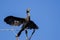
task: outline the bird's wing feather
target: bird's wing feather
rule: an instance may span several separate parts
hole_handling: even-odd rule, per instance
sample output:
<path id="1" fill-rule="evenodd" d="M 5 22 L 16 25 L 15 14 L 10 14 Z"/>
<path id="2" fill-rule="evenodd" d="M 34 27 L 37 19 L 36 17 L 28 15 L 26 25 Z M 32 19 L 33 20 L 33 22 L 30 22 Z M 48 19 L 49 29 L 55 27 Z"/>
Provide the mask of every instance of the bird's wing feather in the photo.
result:
<path id="1" fill-rule="evenodd" d="M 6 16 L 8 17 L 4 18 L 4 22 L 5 22 L 10 25 L 15 25 L 14 22 L 14 21 L 18 21 L 19 22 L 15 24 L 18 24 L 15 26 L 18 26 L 24 22 L 25 20 L 26 19 L 22 18 L 11 16 Z"/>

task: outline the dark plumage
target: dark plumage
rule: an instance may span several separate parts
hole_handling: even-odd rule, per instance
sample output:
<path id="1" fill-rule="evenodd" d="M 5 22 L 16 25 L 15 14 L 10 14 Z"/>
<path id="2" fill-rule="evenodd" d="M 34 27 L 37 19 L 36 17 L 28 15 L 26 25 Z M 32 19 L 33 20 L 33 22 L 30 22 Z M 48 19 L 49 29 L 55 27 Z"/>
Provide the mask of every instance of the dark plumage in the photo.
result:
<path id="1" fill-rule="evenodd" d="M 26 12 L 27 13 L 27 17 L 26 18 L 15 17 L 15 16 L 7 16 L 6 18 L 4 18 L 4 22 L 6 22 L 7 24 L 9 24 L 9 25 L 13 25 L 13 26 L 20 26 L 21 24 L 23 24 L 21 30 L 18 32 L 17 37 L 19 37 L 22 31 L 24 31 L 25 29 L 34 29 L 31 36 L 33 35 L 35 31 L 35 29 L 38 29 L 38 26 L 32 20 L 30 20 L 30 13 L 29 12 L 31 11 L 28 9 Z M 26 30 L 27 31 L 27 30 Z"/>
<path id="2" fill-rule="evenodd" d="M 16 26 L 18 26 L 24 22 L 25 22 L 25 19 L 23 18 L 16 17 L 12 16 L 8 16 L 4 19 L 4 23 L 5 22 L 10 25 L 14 25 L 14 21 L 18 21 L 20 23 Z"/>
<path id="3" fill-rule="evenodd" d="M 26 22 L 27 21 L 23 18 L 16 17 L 12 16 L 8 16 L 4 19 L 4 23 L 5 22 L 10 25 L 14 25 L 14 21 L 18 21 L 19 23 L 19 24 L 15 26 L 20 26 L 22 24 Z M 29 20 L 25 26 L 27 26 L 29 30 L 30 29 L 38 29 L 37 25 L 32 21 L 30 19 L 30 22 Z"/>

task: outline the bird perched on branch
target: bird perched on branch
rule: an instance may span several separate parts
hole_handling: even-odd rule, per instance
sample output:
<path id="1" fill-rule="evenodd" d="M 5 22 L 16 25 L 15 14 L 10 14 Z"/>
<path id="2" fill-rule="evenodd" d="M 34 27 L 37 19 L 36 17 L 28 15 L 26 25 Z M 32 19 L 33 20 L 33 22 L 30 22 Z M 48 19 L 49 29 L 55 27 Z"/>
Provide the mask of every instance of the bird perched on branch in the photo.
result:
<path id="1" fill-rule="evenodd" d="M 21 26 L 19 25 L 23 24 L 21 30 L 18 32 L 16 37 L 18 37 L 22 34 L 20 33 L 26 29 L 33 29 L 33 31 L 31 37 L 35 31 L 35 29 L 38 29 L 38 27 L 30 18 L 30 9 L 28 9 L 26 10 L 27 16 L 26 18 L 22 18 L 13 16 L 6 16 L 8 17 L 4 18 L 4 22 L 5 22 L 10 25 L 17 26 Z M 27 30 L 25 31 L 26 33 L 27 35 Z"/>

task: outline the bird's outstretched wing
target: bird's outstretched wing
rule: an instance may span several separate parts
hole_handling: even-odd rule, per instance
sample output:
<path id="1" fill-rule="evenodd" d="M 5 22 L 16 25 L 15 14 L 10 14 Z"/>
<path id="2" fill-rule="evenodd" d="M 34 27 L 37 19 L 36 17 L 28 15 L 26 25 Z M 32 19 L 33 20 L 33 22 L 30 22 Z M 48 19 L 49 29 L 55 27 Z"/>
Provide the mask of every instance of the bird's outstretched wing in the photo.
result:
<path id="1" fill-rule="evenodd" d="M 10 25 L 17 26 L 21 25 L 24 21 L 25 23 L 25 19 L 23 18 L 11 16 L 6 16 L 8 17 L 4 18 L 4 22 L 5 22 Z"/>

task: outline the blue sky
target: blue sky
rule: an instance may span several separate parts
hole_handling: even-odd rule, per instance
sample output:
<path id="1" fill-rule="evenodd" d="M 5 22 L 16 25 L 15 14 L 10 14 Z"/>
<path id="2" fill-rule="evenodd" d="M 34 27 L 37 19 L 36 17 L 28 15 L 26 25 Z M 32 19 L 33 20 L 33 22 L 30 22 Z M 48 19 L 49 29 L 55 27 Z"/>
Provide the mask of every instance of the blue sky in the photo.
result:
<path id="1" fill-rule="evenodd" d="M 9 29 L 7 28 L 11 29 L 9 28 L 20 29 L 21 27 L 22 26 L 18 27 L 14 27 L 7 24 L 3 21 L 5 17 L 11 15 L 19 17 L 24 17 L 25 19 L 26 15 L 26 10 L 27 8 L 31 8 L 31 13 L 30 11 L 31 15 L 31 20 L 32 20 L 38 25 L 39 29 L 37 30 L 36 31 L 31 40 L 60 40 L 60 0 L 0 0 L 0 29 Z M 9 31 L 0 31 L 0 40 L 13 40 L 17 39 L 15 38 L 15 34 L 13 32 Z M 20 40 L 25 40 L 25 34 L 23 31 L 20 37 L 19 36 Z M 29 35 L 31 33 L 29 29 Z M 15 31 L 16 33 L 18 32 L 16 31 Z"/>

